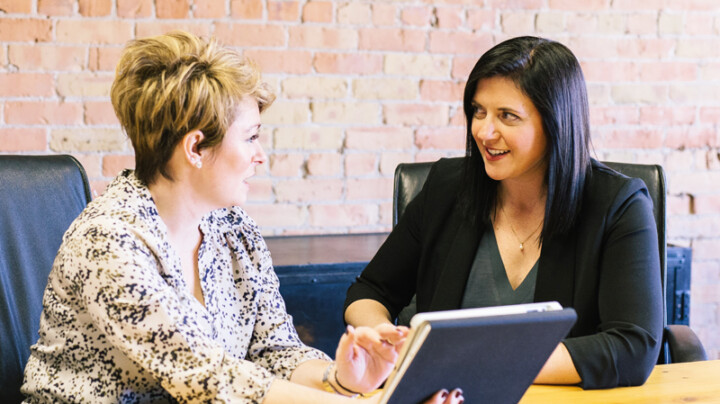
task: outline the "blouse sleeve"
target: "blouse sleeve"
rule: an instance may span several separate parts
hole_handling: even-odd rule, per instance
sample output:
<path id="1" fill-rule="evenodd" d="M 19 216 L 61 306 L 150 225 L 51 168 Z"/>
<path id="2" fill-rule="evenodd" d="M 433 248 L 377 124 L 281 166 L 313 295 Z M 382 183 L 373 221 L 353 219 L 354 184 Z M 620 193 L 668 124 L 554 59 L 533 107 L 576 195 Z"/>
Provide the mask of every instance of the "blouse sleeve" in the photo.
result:
<path id="1" fill-rule="evenodd" d="M 256 287 L 257 294 L 256 299 L 258 315 L 248 351 L 248 359 L 268 369 L 277 376 L 286 379 L 290 378 L 292 372 L 301 363 L 311 359 L 332 360 L 321 351 L 307 346 L 300 340 L 292 321 L 292 317 L 287 313 L 285 303 L 279 291 L 279 280 L 272 267 L 269 253 L 266 244 L 257 227 L 253 226 L 249 234 L 255 243 L 246 243 L 244 251 L 248 251 L 259 262 L 260 272 Z M 247 236 L 242 239 L 247 242 Z"/>
<path id="2" fill-rule="evenodd" d="M 618 386 L 637 385 L 644 383 L 657 361 L 662 335 L 662 294 L 658 246 L 657 229 L 652 213 L 652 204 L 643 185 L 634 180 L 618 193 L 618 198 L 607 214 L 603 249 L 600 254 L 600 268 L 597 282 L 598 294 L 599 322 L 597 333 L 583 337 L 569 338 L 564 342 L 581 377 L 583 388 L 605 388 Z M 633 188 L 637 190 L 629 192 Z"/>
<path id="3" fill-rule="evenodd" d="M 94 324 L 111 345 L 117 348 L 129 359 L 152 374 L 169 393 L 181 402 L 216 400 L 228 402 L 261 403 L 274 377 L 270 371 L 249 361 L 235 358 L 227 354 L 222 347 L 205 335 L 188 305 L 165 281 L 160 273 L 156 257 L 140 236 L 121 222 L 88 225 L 67 241 L 59 257 L 63 273 L 61 278 L 70 283 L 69 287 L 82 301 Z M 108 357 L 108 361 L 127 360 L 122 358 Z"/>

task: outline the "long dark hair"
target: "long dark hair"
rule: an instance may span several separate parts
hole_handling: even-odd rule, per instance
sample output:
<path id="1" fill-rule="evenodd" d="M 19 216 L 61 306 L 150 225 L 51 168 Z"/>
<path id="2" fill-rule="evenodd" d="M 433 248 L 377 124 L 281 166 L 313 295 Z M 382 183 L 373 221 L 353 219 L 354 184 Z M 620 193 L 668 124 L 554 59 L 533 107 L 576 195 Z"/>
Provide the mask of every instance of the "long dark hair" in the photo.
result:
<path id="1" fill-rule="evenodd" d="M 489 225 L 496 203 L 498 182 L 487 176 L 481 154 L 471 132 L 473 113 L 472 101 L 480 80 L 493 77 L 509 78 L 532 102 L 541 115 L 543 130 L 547 140 L 547 161 L 548 169 L 546 174 L 547 196 L 543 230 L 540 239 L 567 232 L 574 224 L 579 212 L 586 178 L 590 171 L 590 144 L 589 111 L 585 81 L 578 61 L 567 47 L 557 42 L 541 38 L 525 36 L 510 39 L 496 45 L 481 56 L 469 76 L 464 93 L 464 110 L 467 121 L 467 136 L 464 174 L 465 186 L 460 195 L 461 205 L 470 219 L 482 225 Z"/>

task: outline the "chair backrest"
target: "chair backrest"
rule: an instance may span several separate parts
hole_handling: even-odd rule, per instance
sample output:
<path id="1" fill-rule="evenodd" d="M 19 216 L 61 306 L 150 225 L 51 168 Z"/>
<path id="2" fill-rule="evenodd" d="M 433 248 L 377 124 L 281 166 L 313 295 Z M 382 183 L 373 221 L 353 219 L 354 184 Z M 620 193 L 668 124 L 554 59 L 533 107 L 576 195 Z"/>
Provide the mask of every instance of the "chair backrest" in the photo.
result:
<path id="1" fill-rule="evenodd" d="M 42 299 L 48 276 L 65 231 L 91 199 L 90 189 L 84 169 L 74 157 L 65 155 L 41 156 L 25 156 L 1 155 L 0 160 L 0 392 L 4 403 L 15 403 L 23 400 L 19 390 L 22 383 L 24 367 L 29 357 L 29 348 L 38 338 L 39 321 L 42 308 Z"/>
<path id="2" fill-rule="evenodd" d="M 650 165 L 610 162 L 602 162 L 607 166 L 627 176 L 642 179 L 645 183 L 653 203 L 653 212 L 657 227 L 661 269 L 661 275 L 663 294 L 663 308 L 666 304 L 666 227 L 666 186 L 664 172 L 660 165 Z M 420 191 L 426 179 L 433 162 L 422 162 L 420 163 L 401 163 L 396 167 L 394 179 L 393 212 L 393 226 L 395 226 L 408 204 Z M 659 362 L 666 363 L 670 361 L 667 347 L 663 344 L 661 351 Z M 666 310 L 663 309 L 663 326 L 667 326 Z"/>

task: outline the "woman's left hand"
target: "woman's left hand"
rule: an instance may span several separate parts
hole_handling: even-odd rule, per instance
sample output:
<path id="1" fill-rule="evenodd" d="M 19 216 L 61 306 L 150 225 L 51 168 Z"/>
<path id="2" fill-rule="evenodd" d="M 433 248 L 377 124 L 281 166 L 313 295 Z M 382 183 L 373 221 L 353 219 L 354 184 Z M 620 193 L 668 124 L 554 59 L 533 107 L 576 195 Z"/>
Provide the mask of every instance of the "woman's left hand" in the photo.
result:
<path id="1" fill-rule="evenodd" d="M 360 327 L 356 329 L 351 326 L 347 326 L 347 331 L 341 338 L 336 352 L 337 382 L 343 387 L 358 393 L 366 393 L 377 389 L 390 374 L 398 357 L 399 352 L 408 334 L 408 327 L 381 324 L 373 328 L 365 327 Z"/>

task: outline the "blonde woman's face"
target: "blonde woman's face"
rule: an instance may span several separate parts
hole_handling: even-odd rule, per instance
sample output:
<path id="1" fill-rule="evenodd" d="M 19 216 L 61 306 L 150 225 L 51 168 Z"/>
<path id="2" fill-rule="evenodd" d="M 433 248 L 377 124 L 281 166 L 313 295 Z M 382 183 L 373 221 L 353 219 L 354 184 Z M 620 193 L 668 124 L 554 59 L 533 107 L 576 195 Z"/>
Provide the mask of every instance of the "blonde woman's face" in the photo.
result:
<path id="1" fill-rule="evenodd" d="M 255 175 L 257 165 L 264 163 L 268 159 L 259 141 L 259 132 L 261 124 L 258 103 L 254 98 L 245 97 L 240 102 L 236 112 L 236 118 L 227 131 L 221 143 L 214 151 L 212 158 L 207 160 L 206 176 L 203 180 L 206 196 L 211 197 L 216 208 L 243 205 L 246 201 L 250 186 L 246 180 Z"/>

